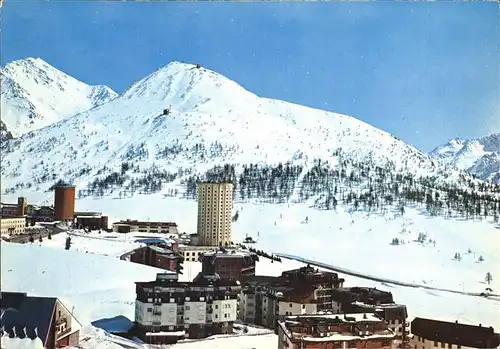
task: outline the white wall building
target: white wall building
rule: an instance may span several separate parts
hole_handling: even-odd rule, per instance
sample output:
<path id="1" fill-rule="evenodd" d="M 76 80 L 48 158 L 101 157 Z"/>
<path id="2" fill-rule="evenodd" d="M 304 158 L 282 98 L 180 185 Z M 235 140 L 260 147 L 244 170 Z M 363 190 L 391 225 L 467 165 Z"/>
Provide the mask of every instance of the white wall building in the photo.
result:
<path id="1" fill-rule="evenodd" d="M 0 220 L 0 231 L 1 235 L 18 235 L 23 234 L 25 233 L 26 223 L 26 218 L 24 217 L 1 217 Z"/>
<path id="2" fill-rule="evenodd" d="M 156 334 L 154 343 L 170 343 L 168 340 L 173 334 L 178 337 L 203 338 L 211 335 L 231 333 L 233 324 L 237 317 L 237 297 L 241 289 L 237 281 L 223 280 L 214 275 L 204 275 L 200 273 L 193 282 L 183 283 L 178 282 L 178 274 L 158 274 L 156 280 L 151 282 L 136 282 L 137 292 L 135 311 L 135 320 L 142 332 L 142 336 L 146 337 L 150 334 Z M 153 343 L 150 339 L 147 343 Z"/>

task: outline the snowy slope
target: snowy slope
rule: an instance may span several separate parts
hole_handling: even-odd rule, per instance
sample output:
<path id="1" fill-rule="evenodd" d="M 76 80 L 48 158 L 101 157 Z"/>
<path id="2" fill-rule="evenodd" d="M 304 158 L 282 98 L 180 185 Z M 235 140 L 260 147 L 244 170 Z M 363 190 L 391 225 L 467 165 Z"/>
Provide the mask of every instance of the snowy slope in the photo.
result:
<path id="1" fill-rule="evenodd" d="M 101 255 L 109 245 L 106 241 L 100 239 L 101 246 L 91 239 L 75 240 L 75 245 L 89 253 L 76 252 L 73 247 L 68 251 L 51 244 L 49 240 L 42 241 L 42 248 L 36 244 L 14 244 L 2 242 L 1 264 L 2 270 L 1 291 L 26 292 L 31 295 L 57 297 L 63 301 L 85 327 L 80 334 L 80 347 L 85 349 L 124 348 L 150 348 L 150 346 L 137 344 L 129 340 L 112 335 L 88 324 L 93 321 L 116 317 L 121 315 L 133 320 L 135 308 L 135 281 L 149 281 L 155 279 L 157 272 L 165 272 L 161 270 Z M 256 349 L 265 349 L 274 347 L 278 337 L 266 331 L 250 328 L 249 335 L 223 336 L 212 337 L 205 340 L 177 344 L 172 348 L 196 348 L 246 349 L 250 346 Z M 24 257 L 28 254 L 35 263 L 27 263 Z"/>
<path id="2" fill-rule="evenodd" d="M 116 97 L 116 93 L 106 86 L 90 86 L 77 80 L 58 70 L 39 58 L 28 58 L 8 63 L 1 72 L 1 119 L 6 125 L 8 130 L 16 137 L 33 130 L 39 129 L 56 122 L 64 118 L 104 103 Z"/>
<path id="3" fill-rule="evenodd" d="M 389 166 L 417 175 L 435 175 L 440 178 L 446 173 L 447 180 L 455 180 L 461 173 L 435 163 L 426 155 L 389 134 L 352 117 L 259 97 L 234 82 L 212 71 L 183 63 L 173 62 L 131 86 L 124 94 L 100 106 L 65 119 L 48 127 L 10 142 L 4 149 L 2 172 L 5 188 L 19 188 L 28 183 L 37 183 L 43 189 L 53 184 L 55 177 L 73 181 L 81 189 L 98 174 L 106 174 L 119 168 L 123 162 L 130 162 L 142 169 L 166 170 L 176 172 L 181 168 L 187 171 L 202 172 L 215 165 L 227 163 L 238 164 L 261 163 L 273 164 L 290 161 L 309 167 L 315 157 L 335 163 L 340 160 L 332 154 L 341 147 L 344 158 L 380 167 Z M 166 108 L 170 108 L 170 115 L 161 115 Z"/>
<path id="4" fill-rule="evenodd" d="M 2 268 L 1 287 L 2 291 L 25 292 L 34 295 L 60 298 L 70 309 L 74 309 L 75 315 L 83 325 L 96 320 L 123 315 L 130 319 L 134 319 L 135 281 L 148 281 L 155 278 L 157 272 L 163 272 L 159 269 L 119 260 L 115 258 L 69 250 L 40 247 L 36 244 L 19 244 L 1 242 L 1 264 Z M 30 259 L 26 260 L 28 254 Z"/>
<path id="5" fill-rule="evenodd" d="M 484 180 L 492 181 L 493 183 L 500 184 L 500 134 L 491 134 L 491 135 L 476 139 L 467 140 L 459 139 L 453 139 L 446 144 L 438 147 L 432 151 L 429 155 L 434 158 L 442 162 L 456 167 L 460 169 L 465 170 L 475 175 Z"/>
<path id="6" fill-rule="evenodd" d="M 337 211 L 317 211 L 307 205 L 237 203 L 235 208 L 239 211 L 238 221 L 233 224 L 233 241 L 240 242 L 248 235 L 259 241 L 254 247 L 268 251 L 297 255 L 365 274 L 395 280 L 464 292 L 480 293 L 488 287 L 500 294 L 500 278 L 497 274 L 497 267 L 500 263 L 500 238 L 497 228 L 485 221 L 465 221 L 422 216 L 417 210 L 407 209 L 403 217 L 393 214 L 383 217 L 359 212 L 350 214 L 341 209 Z M 375 287 L 393 292 L 395 300 L 407 305 L 411 316 L 431 317 L 451 321 L 459 320 L 470 324 L 487 323 L 500 328 L 500 300 L 415 288 L 410 288 L 385 284 L 343 274 L 347 285 Z M 77 201 L 77 210 L 99 210 L 107 213 L 111 222 L 126 218 L 176 221 L 180 232 L 196 232 L 196 202 L 177 198 L 165 198 L 160 195 L 140 195 L 135 197 L 119 200 L 113 198 L 97 199 L 88 198 Z M 113 248 L 109 244 L 111 239 L 94 240 L 81 238 L 75 241 L 74 247 L 92 253 L 109 253 L 129 241 L 129 237 L 122 236 Z M 300 263 L 291 261 L 281 264 L 262 260 L 257 265 L 257 274 L 278 276 L 283 270 L 297 267 Z M 191 280 L 200 270 L 200 263 L 186 262 L 181 280 Z M 425 243 L 415 242 L 420 232 L 426 233 L 428 237 Z M 390 244 L 394 237 L 405 241 L 397 247 Z M 494 276 L 489 286 L 485 281 L 485 276 L 488 271 Z M 453 260 L 454 253 L 460 253 L 463 258 L 459 261 Z M 50 248 L 57 247 L 45 240 L 42 245 Z M 303 223 L 307 215 L 309 223 Z M 62 238 L 58 248 L 62 248 Z M 481 255 L 484 262 L 478 261 Z"/>

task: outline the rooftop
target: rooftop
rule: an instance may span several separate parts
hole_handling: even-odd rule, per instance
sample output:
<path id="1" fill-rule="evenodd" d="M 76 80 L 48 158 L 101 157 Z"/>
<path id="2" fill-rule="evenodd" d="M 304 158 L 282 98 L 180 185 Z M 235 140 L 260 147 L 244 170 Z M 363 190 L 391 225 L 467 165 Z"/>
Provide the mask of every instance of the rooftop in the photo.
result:
<path id="1" fill-rule="evenodd" d="M 149 238 L 137 238 L 133 241 L 136 243 L 142 243 L 147 245 L 151 244 L 160 243 L 165 244 L 171 242 L 171 240 L 167 238 L 153 237 Z"/>
<path id="2" fill-rule="evenodd" d="M 102 216 L 102 212 L 75 212 L 74 215 L 78 217 L 98 217 Z"/>
<path id="3" fill-rule="evenodd" d="M 188 289 L 191 287 L 215 286 L 216 287 L 240 287 L 239 281 L 222 279 L 216 274 L 203 274 L 201 271 L 192 282 L 178 282 L 178 274 L 172 272 L 170 273 L 163 273 L 157 274 L 157 278 L 153 281 L 143 282 L 135 282 L 136 285 L 145 288 L 164 287 L 168 286 L 177 288 L 182 289 Z"/>
<path id="4" fill-rule="evenodd" d="M 15 336 L 21 334 L 33 339 L 39 337 L 45 345 L 50 329 L 51 322 L 57 299 L 44 297 L 29 297 L 26 293 L 8 292 L 1 292 L 0 303 L 0 307 L 2 315 L 0 321 L 1 327 L 7 333 Z"/>
<path id="5" fill-rule="evenodd" d="M 381 323 L 382 319 L 376 315 L 372 313 L 361 313 L 345 314 L 321 313 L 319 314 L 289 316 L 285 317 L 286 321 L 298 323 L 310 324 L 327 323 L 355 323 L 364 322 Z"/>
<path id="6" fill-rule="evenodd" d="M 278 325 L 291 340 L 317 342 L 344 341 L 354 341 L 374 339 L 386 339 L 390 340 L 395 337 L 395 333 L 386 326 L 382 319 L 373 314 L 319 314 L 314 315 L 287 316 L 283 320 L 278 321 Z"/>
<path id="7" fill-rule="evenodd" d="M 118 222 L 112 223 L 115 225 L 132 225 L 137 226 L 135 225 L 152 226 L 160 226 L 177 227 L 177 224 L 174 222 L 168 222 L 148 221 L 144 221 L 132 220 L 128 219 L 126 220 L 122 220 Z"/>
<path id="8" fill-rule="evenodd" d="M 362 310 L 369 310 L 374 312 L 386 320 L 406 319 L 408 316 L 407 309 L 405 305 L 393 303 L 385 304 L 373 305 L 367 304 L 360 302 L 353 302 L 352 305 Z"/>
<path id="9" fill-rule="evenodd" d="M 153 245 L 150 245 L 147 247 L 154 251 L 158 253 L 169 255 L 174 254 L 174 251 L 170 250 L 170 249 L 157 246 Z"/>
<path id="10" fill-rule="evenodd" d="M 226 258 L 237 258 L 253 256 L 257 256 L 256 253 L 246 251 L 242 250 L 231 249 L 227 249 L 223 248 L 225 249 L 216 249 L 203 253 L 203 256 L 210 256 Z"/>

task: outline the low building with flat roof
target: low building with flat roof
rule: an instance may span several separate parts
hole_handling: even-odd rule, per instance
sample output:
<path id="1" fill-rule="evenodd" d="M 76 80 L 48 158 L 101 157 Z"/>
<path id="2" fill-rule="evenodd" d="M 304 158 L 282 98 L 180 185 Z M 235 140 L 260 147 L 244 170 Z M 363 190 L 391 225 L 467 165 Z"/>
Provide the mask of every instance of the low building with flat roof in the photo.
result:
<path id="1" fill-rule="evenodd" d="M 122 220 L 118 222 L 113 223 L 113 231 L 123 233 L 121 232 L 126 232 L 137 231 L 143 233 L 151 233 L 174 234 L 178 234 L 177 224 L 174 222 L 143 221 L 134 220 L 126 219 L 128 220 Z"/>
<path id="2" fill-rule="evenodd" d="M 480 324 L 476 325 L 472 325 L 455 322 L 449 322 L 416 317 L 411 323 L 411 331 L 413 335 L 410 341 L 411 348 L 427 349 L 440 347 L 443 348 L 459 349 L 474 348 L 498 348 L 500 345 L 500 334 L 495 332 L 493 327 Z"/>
<path id="3" fill-rule="evenodd" d="M 1 215 L 0 218 L 0 234 L 5 236 L 10 235 L 21 235 L 25 233 L 26 225 L 26 217 L 12 216 L 5 216 Z"/>

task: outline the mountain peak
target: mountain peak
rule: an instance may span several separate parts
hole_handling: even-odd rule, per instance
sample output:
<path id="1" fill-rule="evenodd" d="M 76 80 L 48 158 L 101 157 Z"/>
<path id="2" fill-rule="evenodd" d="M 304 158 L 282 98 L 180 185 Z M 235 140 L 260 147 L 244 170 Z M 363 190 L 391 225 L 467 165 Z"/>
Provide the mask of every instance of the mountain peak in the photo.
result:
<path id="1" fill-rule="evenodd" d="M 5 66 L 4 73 L 8 75 L 27 74 L 39 74 L 43 71 L 48 72 L 50 71 L 63 73 L 42 59 L 38 58 L 29 57 L 25 58 L 16 60 L 9 63 Z"/>
<path id="2" fill-rule="evenodd" d="M 500 133 L 495 133 L 476 139 L 461 139 L 459 138 L 453 139 L 444 145 L 438 147 L 432 151 L 429 155 L 444 163 L 455 166 L 460 169 L 469 171 L 484 180 L 489 180 L 499 185 L 499 174 L 498 169 L 500 165 L 498 161 L 500 152 Z"/>
<path id="3" fill-rule="evenodd" d="M 205 103 L 212 102 L 217 102 L 219 106 L 233 106 L 232 101 L 237 100 L 246 100 L 257 97 L 235 82 L 227 78 L 222 75 L 200 65 L 173 61 L 142 79 L 133 84 L 123 95 L 124 98 L 129 99 L 145 98 L 150 102 L 161 102 L 167 104 L 176 105 L 179 109 L 184 111 L 202 108 Z"/>
<path id="4" fill-rule="evenodd" d="M 45 127 L 64 118 L 89 109 L 115 98 L 118 95 L 107 86 L 90 86 L 76 79 L 57 69 L 42 59 L 29 57 L 8 63 L 2 71 L 1 114 L 6 129 L 13 133 L 16 137 L 28 132 Z"/>

